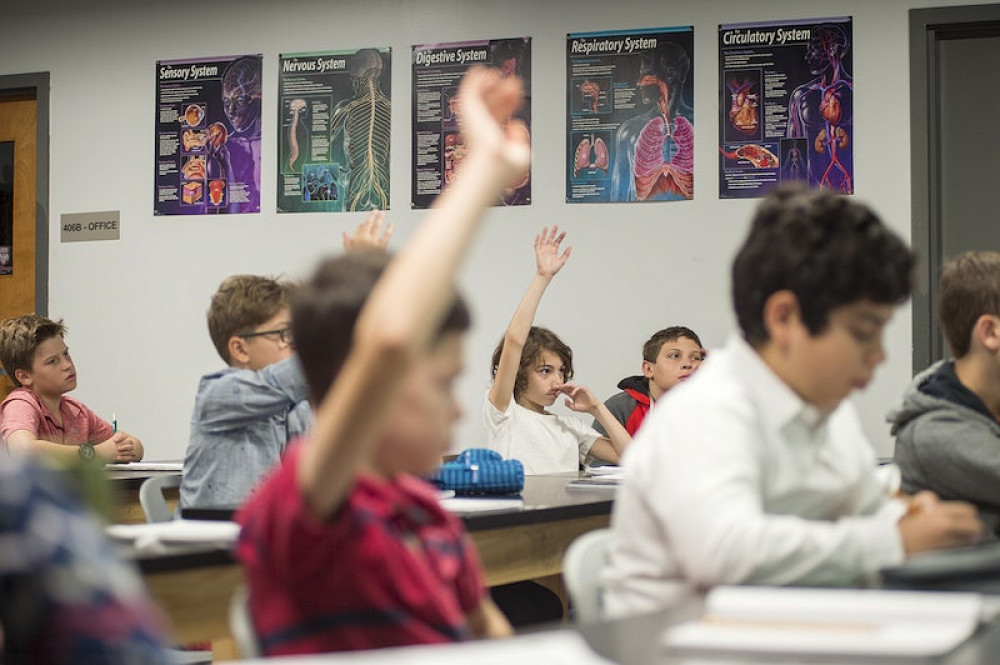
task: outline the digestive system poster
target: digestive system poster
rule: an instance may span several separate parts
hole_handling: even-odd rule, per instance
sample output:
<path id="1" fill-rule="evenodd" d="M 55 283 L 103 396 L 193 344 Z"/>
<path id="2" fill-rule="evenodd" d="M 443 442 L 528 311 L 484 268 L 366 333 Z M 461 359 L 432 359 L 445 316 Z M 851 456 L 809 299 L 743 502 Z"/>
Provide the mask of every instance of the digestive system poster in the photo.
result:
<path id="1" fill-rule="evenodd" d="M 723 25 L 719 27 L 720 99 L 720 132 L 719 161 L 721 198 L 746 198 L 762 196 L 782 182 L 801 182 L 813 188 L 822 188 L 845 194 L 854 193 L 853 152 L 853 94 L 852 21 L 850 17 L 796 21 Z"/>
<path id="2" fill-rule="evenodd" d="M 238 56 L 157 62 L 156 137 L 154 215 L 186 215 L 260 212 L 261 87 L 262 55 Z"/>
<path id="3" fill-rule="evenodd" d="M 316 212 L 388 209 L 390 204 L 391 49 L 387 48 L 363 48 L 358 50 L 287 54 L 279 57 L 279 80 L 277 202 L 278 212 Z"/>
<path id="4" fill-rule="evenodd" d="M 530 92 L 531 88 L 531 37 L 513 38 L 413 46 L 412 143 L 412 158 L 411 207 L 425 209 L 449 183 L 461 166 L 466 150 L 459 128 L 458 118 L 459 106 L 457 95 L 460 81 L 464 73 L 473 65 L 488 65 L 500 69 L 505 76 L 517 75 L 523 80 L 526 97 L 524 105 L 508 122 L 509 127 L 524 134 L 526 140 L 530 140 L 531 114 Z M 525 205 L 531 202 L 531 172 L 508 184 L 501 198 L 501 205 Z"/>
<path id="5" fill-rule="evenodd" d="M 567 133 L 566 202 L 676 201 L 692 199 L 694 194 L 693 163 L 693 72 L 692 67 L 693 27 L 682 27 L 567 34 Z"/>

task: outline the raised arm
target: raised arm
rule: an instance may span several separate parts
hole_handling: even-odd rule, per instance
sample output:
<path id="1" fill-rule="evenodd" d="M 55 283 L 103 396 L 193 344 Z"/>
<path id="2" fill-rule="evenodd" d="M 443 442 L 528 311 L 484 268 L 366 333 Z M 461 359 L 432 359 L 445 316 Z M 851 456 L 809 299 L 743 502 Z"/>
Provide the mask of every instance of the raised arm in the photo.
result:
<path id="1" fill-rule="evenodd" d="M 496 371 L 489 393 L 489 400 L 499 411 L 505 411 L 513 397 L 513 393 L 523 349 L 541 299 L 550 282 L 567 261 L 571 253 L 569 246 L 560 254 L 560 246 L 565 237 L 565 232 L 559 232 L 558 226 L 553 226 L 551 230 L 546 227 L 535 237 L 534 248 L 536 260 L 536 273 L 526 292 L 522 298 L 504 335 L 503 345 Z"/>
<path id="2" fill-rule="evenodd" d="M 345 231 L 343 235 L 343 244 L 345 251 L 350 252 L 355 251 L 376 250 L 385 251 L 394 229 L 394 224 L 389 223 L 383 232 L 382 228 L 385 212 L 378 210 L 372 210 L 352 234 Z"/>
<path id="3" fill-rule="evenodd" d="M 465 75 L 461 88 L 461 123 L 470 152 L 456 178 L 437 200 L 409 243 L 387 269 L 371 293 L 355 327 L 353 346 L 338 376 L 316 411 L 312 444 L 303 449 L 297 469 L 298 482 L 313 512 L 323 519 L 334 512 L 353 483 L 358 468 L 368 460 L 405 375 L 430 344 L 442 316 L 452 300 L 454 277 L 485 209 L 496 201 L 505 184 L 526 170 L 530 161 L 529 146 L 507 134 L 501 122 L 515 111 L 524 97 L 520 79 L 503 79 L 498 71 L 474 67 Z"/>

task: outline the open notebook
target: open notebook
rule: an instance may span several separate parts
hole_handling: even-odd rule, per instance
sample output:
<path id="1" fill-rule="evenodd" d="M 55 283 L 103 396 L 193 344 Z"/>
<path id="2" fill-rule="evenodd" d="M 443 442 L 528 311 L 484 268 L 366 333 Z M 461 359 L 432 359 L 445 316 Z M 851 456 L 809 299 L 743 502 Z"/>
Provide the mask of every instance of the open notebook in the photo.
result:
<path id="1" fill-rule="evenodd" d="M 902 591 L 744 587 L 717 587 L 706 598 L 706 614 L 700 619 L 675 626 L 666 632 L 664 639 L 670 650 L 685 654 L 768 655 L 825 660 L 829 657 L 840 660 L 877 659 L 881 662 L 920 662 L 949 652 L 966 640 L 977 628 L 984 605 L 979 594 Z"/>

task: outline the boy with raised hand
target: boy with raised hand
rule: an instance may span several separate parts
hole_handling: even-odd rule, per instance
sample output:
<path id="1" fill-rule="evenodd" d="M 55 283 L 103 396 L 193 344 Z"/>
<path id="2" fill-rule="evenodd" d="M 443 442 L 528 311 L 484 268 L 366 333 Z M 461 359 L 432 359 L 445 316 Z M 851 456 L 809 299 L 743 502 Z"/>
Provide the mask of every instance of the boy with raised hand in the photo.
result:
<path id="1" fill-rule="evenodd" d="M 893 433 L 896 437 L 895 460 L 901 471 L 903 492 L 932 490 L 943 498 L 969 501 L 978 506 L 991 533 L 995 534 L 1000 523 L 1000 343 L 1000 252 L 966 252 L 948 262 L 942 270 L 938 292 L 938 318 L 954 358 L 940 361 L 916 376 L 904 394 L 902 407 L 891 416 Z"/>
<path id="2" fill-rule="evenodd" d="M 606 400 L 605 404 L 614 417 L 624 426 L 629 435 L 634 436 L 644 421 L 653 404 L 669 390 L 692 376 L 706 357 L 706 351 L 695 332 L 685 326 L 672 326 L 655 332 L 643 345 L 642 375 L 625 377 L 617 385 L 622 391 Z M 595 419 L 591 427 L 606 436 L 603 426 Z"/>
<path id="3" fill-rule="evenodd" d="M 678 598 L 723 584 L 794 585 L 851 585 L 915 552 L 975 543 L 982 528 L 974 507 L 966 503 L 943 502 L 927 491 L 905 502 L 885 497 L 875 476 L 876 460 L 847 395 L 866 386 L 885 357 L 881 336 L 896 307 L 910 294 L 914 256 L 869 208 L 848 197 L 796 188 L 781 188 L 760 204 L 750 231 L 732 266 L 732 296 L 741 332 L 679 391 L 670 392 L 648 419 L 624 460 L 625 478 L 613 511 L 614 544 L 603 578 L 609 615 L 622 615 L 667 607 Z"/>
<path id="4" fill-rule="evenodd" d="M 60 321 L 56 322 L 35 313 L 6 319 L 0 325 L 0 362 L 17 387 L 0 405 L 0 436 L 11 453 L 44 453 L 66 459 L 99 459 L 109 463 L 123 463 L 141 460 L 144 452 L 141 441 L 124 431 L 119 431 L 79 401 L 66 395 L 77 387 L 77 372 L 64 339 L 67 327 Z"/>
<path id="5" fill-rule="evenodd" d="M 288 442 L 306 431 L 312 419 L 306 382 L 294 353 L 289 305 L 293 283 L 259 275 L 236 275 L 226 278 L 214 294 L 207 315 L 210 338 L 227 367 L 202 377 L 196 393 L 179 497 L 182 507 L 237 507 L 261 478 L 277 463 Z M 352 234 L 344 233 L 343 243 L 346 251 L 384 250 L 391 236 L 392 224 L 382 231 L 384 213 L 373 210 Z"/>
<path id="6" fill-rule="evenodd" d="M 386 258 L 370 254 L 354 254 L 324 262 L 295 299 L 292 315 L 296 341 L 316 407 L 315 422 L 307 441 L 288 450 L 283 464 L 255 492 L 236 518 L 243 526 L 238 552 L 247 572 L 251 615 L 265 654 L 272 655 L 454 641 L 470 637 L 508 635 L 511 627 L 488 598 L 475 552 L 458 520 L 441 509 L 431 487 L 412 475 L 432 471 L 448 448 L 452 423 L 461 415 L 452 389 L 462 366 L 461 333 L 468 325 L 468 312 L 454 293 L 453 280 L 484 210 L 529 166 L 529 146 L 510 137 L 517 134 L 501 124 L 523 100 L 520 80 L 502 78 L 498 71 L 473 67 L 461 85 L 461 119 L 470 152 L 454 182 L 440 196 L 406 248 L 382 271 Z"/>

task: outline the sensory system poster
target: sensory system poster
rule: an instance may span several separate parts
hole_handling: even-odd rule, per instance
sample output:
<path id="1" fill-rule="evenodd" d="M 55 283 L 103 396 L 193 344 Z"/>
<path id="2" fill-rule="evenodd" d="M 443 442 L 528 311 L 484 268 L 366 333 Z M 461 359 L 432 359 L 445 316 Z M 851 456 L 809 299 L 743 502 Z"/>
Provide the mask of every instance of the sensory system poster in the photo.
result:
<path id="1" fill-rule="evenodd" d="M 250 55 L 157 62 L 156 129 L 154 215 L 187 215 L 233 213 L 256 213 L 260 211 L 261 86 L 262 55 Z"/>
<path id="2" fill-rule="evenodd" d="M 682 27 L 567 34 L 567 127 L 566 202 L 674 201 L 692 199 L 694 194 L 693 162 L 694 148 L 693 113 L 693 27 Z"/>
<path id="3" fill-rule="evenodd" d="M 853 94 L 852 21 L 850 17 L 764 23 L 721 25 L 719 29 L 720 99 L 719 181 L 721 198 L 745 198 L 762 196 L 782 182 L 799 182 L 850 195 L 854 190 L 853 153 Z"/>
<path id="4" fill-rule="evenodd" d="M 523 79 L 526 96 L 525 104 L 509 121 L 509 126 L 523 133 L 530 142 L 531 112 L 530 96 L 531 84 L 531 37 L 510 38 L 412 46 L 412 158 L 411 207 L 425 209 L 448 184 L 461 167 L 466 150 L 459 128 L 459 83 L 465 72 L 474 65 L 487 65 L 499 68 L 506 76 L 515 75 Z M 501 198 L 501 205 L 525 205 L 531 202 L 531 172 L 509 184 Z"/>
<path id="5" fill-rule="evenodd" d="M 316 212 L 388 209 L 390 204 L 391 49 L 387 48 L 364 48 L 355 50 L 284 54 L 279 56 L 277 207 L 279 212 Z"/>

